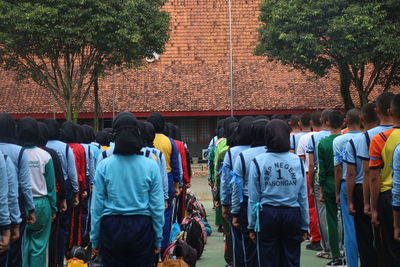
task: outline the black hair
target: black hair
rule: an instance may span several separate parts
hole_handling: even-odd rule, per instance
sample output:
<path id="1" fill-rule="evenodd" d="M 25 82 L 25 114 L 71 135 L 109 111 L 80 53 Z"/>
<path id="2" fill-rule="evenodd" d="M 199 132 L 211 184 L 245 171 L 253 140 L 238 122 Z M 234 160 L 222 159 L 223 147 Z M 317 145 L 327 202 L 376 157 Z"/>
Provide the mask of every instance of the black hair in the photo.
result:
<path id="1" fill-rule="evenodd" d="M 361 121 L 360 117 L 361 113 L 359 109 L 357 108 L 352 108 L 354 109 L 350 109 L 346 114 L 346 118 L 348 122 L 348 125 L 361 125 Z"/>
<path id="2" fill-rule="evenodd" d="M 382 92 L 378 97 L 376 103 L 377 108 L 380 112 L 382 115 L 386 116 L 390 115 L 388 113 L 388 110 L 391 106 L 391 102 L 394 96 L 394 94 L 390 92 Z"/>
<path id="3" fill-rule="evenodd" d="M 376 108 L 376 104 L 374 103 L 366 103 L 362 108 L 361 112 L 365 122 L 370 124 L 373 123 L 378 123 L 379 121 L 379 119 L 375 110 Z"/>
<path id="4" fill-rule="evenodd" d="M 391 103 L 391 110 L 393 114 L 393 115 L 396 119 L 400 119 L 400 94 L 397 94 L 393 96 Z"/>
<path id="5" fill-rule="evenodd" d="M 311 113 L 303 113 L 300 117 L 300 121 L 302 125 L 302 126 L 306 127 L 310 127 L 311 115 Z"/>
<path id="6" fill-rule="evenodd" d="M 311 119 L 310 119 L 313 123 L 313 125 L 317 127 L 321 127 L 322 126 L 321 122 L 320 118 L 321 120 L 321 112 L 317 111 L 316 111 L 312 113 L 311 114 Z"/>
<path id="7" fill-rule="evenodd" d="M 265 134 L 266 130 L 265 130 L 267 123 L 268 125 L 269 120 L 265 119 L 261 118 L 263 119 L 257 119 L 253 121 L 251 127 L 252 141 L 251 145 L 252 147 L 263 146 L 265 145 Z"/>
<path id="8" fill-rule="evenodd" d="M 298 122 L 299 124 L 300 119 L 298 115 L 293 114 L 293 116 L 292 114 L 289 120 L 289 126 L 292 127 L 298 127 Z"/>
<path id="9" fill-rule="evenodd" d="M 321 120 L 326 122 L 329 121 L 330 112 L 331 114 L 334 110 L 328 108 L 324 110 L 323 110 L 321 114 Z"/>
<path id="10" fill-rule="evenodd" d="M 344 115 L 341 111 L 335 110 L 334 110 L 329 113 L 328 123 L 329 122 L 331 128 L 336 129 L 341 129 L 343 125 L 344 119 Z"/>

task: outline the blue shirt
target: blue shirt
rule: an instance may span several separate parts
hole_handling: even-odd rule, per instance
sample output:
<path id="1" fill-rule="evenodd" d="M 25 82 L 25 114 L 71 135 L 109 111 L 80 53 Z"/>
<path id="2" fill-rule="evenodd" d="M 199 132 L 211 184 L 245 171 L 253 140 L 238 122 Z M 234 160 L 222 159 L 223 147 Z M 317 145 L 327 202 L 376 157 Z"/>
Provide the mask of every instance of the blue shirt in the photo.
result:
<path id="1" fill-rule="evenodd" d="M 89 180 L 90 184 L 93 184 L 94 182 L 95 168 L 95 160 L 92 146 L 91 145 L 82 143 L 81 145 L 83 146 L 85 150 L 86 168 L 86 175 Z"/>
<path id="2" fill-rule="evenodd" d="M 363 160 L 369 160 L 370 158 L 369 153 L 369 149 L 370 143 L 373 137 L 378 134 L 392 128 L 392 126 L 387 126 L 379 125 L 369 130 L 363 134 L 364 137 L 362 141 L 358 143 L 357 152 L 357 156 Z"/>
<path id="3" fill-rule="evenodd" d="M 143 147 L 141 151 L 143 152 L 144 156 L 145 156 L 153 160 L 155 160 L 159 168 L 163 186 L 164 196 L 165 200 L 169 199 L 168 192 L 168 175 L 166 165 L 166 161 L 165 157 L 161 151 L 155 148 L 149 147 Z"/>
<path id="4" fill-rule="evenodd" d="M 393 210 L 400 211 L 400 145 L 398 145 L 394 151 L 393 158 L 393 171 L 392 180 L 393 178 L 392 185 L 392 195 L 393 201 L 392 206 L 393 204 Z"/>
<path id="5" fill-rule="evenodd" d="M 261 154 L 266 152 L 267 150 L 265 146 L 259 146 L 257 147 L 253 147 L 246 150 L 239 154 L 237 159 L 235 162 L 233 170 L 234 174 L 240 179 L 240 183 L 233 183 L 232 190 L 232 194 L 231 213 L 236 215 L 240 213 L 240 208 L 241 198 L 244 196 L 248 197 L 248 180 L 250 164 L 255 157 Z M 239 190 L 242 189 L 242 192 Z"/>
<path id="6" fill-rule="evenodd" d="M 9 183 L 9 178 L 7 174 L 6 160 L 5 160 L 4 156 L 1 152 L 0 155 L 0 231 L 3 231 L 9 229 L 11 223 L 9 209 L 9 197 L 8 193 Z"/>
<path id="7" fill-rule="evenodd" d="M 92 152 L 93 150 L 94 161 L 94 165 L 95 169 L 96 169 L 99 156 L 101 153 L 102 152 L 101 147 L 100 145 L 94 142 L 93 142 L 90 144 L 91 148 Z"/>
<path id="8" fill-rule="evenodd" d="M 231 186 L 230 186 L 232 178 L 232 173 L 236 159 L 240 153 L 250 148 L 250 147 L 251 146 L 248 145 L 244 146 L 236 146 L 229 149 L 225 154 L 223 163 L 221 171 L 220 182 L 220 194 L 221 204 L 225 206 L 229 206 L 231 203 Z"/>
<path id="9" fill-rule="evenodd" d="M 297 150 L 297 146 L 298 148 L 299 141 L 302 136 L 308 132 L 299 132 L 301 133 L 296 133 L 291 135 L 290 138 L 290 149 L 296 152 Z"/>
<path id="10" fill-rule="evenodd" d="M 349 141 L 346 146 L 346 148 L 343 160 L 346 164 L 356 165 L 356 170 L 355 183 L 358 184 L 363 184 L 364 172 L 361 158 L 357 157 L 357 148 L 360 142 L 364 141 L 364 137 L 363 133 L 360 133 Z"/>
<path id="11" fill-rule="evenodd" d="M 309 227 L 309 216 L 306 181 L 306 175 L 302 160 L 296 155 L 290 152 L 280 153 L 275 153 L 267 152 L 256 157 L 251 163 L 249 173 L 249 207 L 250 211 L 248 216 L 249 222 L 248 228 L 256 230 L 255 226 L 260 224 L 257 221 L 257 215 L 260 211 L 262 205 L 293 207 L 299 207 L 301 212 L 301 230 L 308 231 Z"/>
<path id="12" fill-rule="evenodd" d="M 95 176 L 96 182 L 93 193 L 91 211 L 91 228 L 90 238 L 94 248 L 99 248 L 99 240 L 101 220 L 103 216 L 112 215 L 143 215 L 152 217 L 155 242 L 155 247 L 159 248 L 161 244 L 164 221 L 164 197 L 159 168 L 155 162 L 141 155 L 132 155 L 126 156 L 113 154 L 99 163 Z"/>
<path id="13" fill-rule="evenodd" d="M 49 140 L 46 145 L 46 147 L 48 147 L 56 151 L 60 159 L 62 167 L 64 178 L 66 180 L 70 179 L 70 180 L 73 190 L 75 193 L 79 191 L 78 178 L 75 161 L 75 158 L 72 149 L 65 143 L 57 140 Z"/>
<path id="14" fill-rule="evenodd" d="M 10 157 L 15 169 L 18 179 L 18 185 L 19 191 L 20 203 L 24 203 L 24 207 L 19 207 L 29 211 L 34 210 L 34 206 L 32 192 L 30 173 L 29 166 L 26 154 L 26 152 L 23 152 L 20 161 L 19 160 L 22 147 L 18 145 L 7 143 L 0 143 L 0 152 Z"/>
<path id="15" fill-rule="evenodd" d="M 347 165 L 344 160 L 346 153 L 346 147 L 349 141 L 350 140 L 360 135 L 362 133 L 358 131 L 349 131 L 348 133 L 341 135 L 337 137 L 333 140 L 333 153 L 334 165 L 335 167 L 341 164 L 342 166 L 342 179 L 346 178 L 347 169 Z"/>
<path id="16" fill-rule="evenodd" d="M 18 224 L 22 221 L 19 203 L 18 199 L 19 195 L 18 190 L 18 175 L 13 163 L 10 158 L 11 157 L 5 156 L 5 164 L 7 173 L 8 181 L 8 205 L 11 223 L 14 224 Z"/>
<path id="17" fill-rule="evenodd" d="M 322 139 L 330 135 L 330 131 L 328 130 L 324 130 L 317 132 L 312 135 L 306 148 L 308 154 L 309 153 L 313 153 L 314 155 L 314 163 L 317 163 L 318 161 L 316 149 L 317 145 L 321 139 Z"/>

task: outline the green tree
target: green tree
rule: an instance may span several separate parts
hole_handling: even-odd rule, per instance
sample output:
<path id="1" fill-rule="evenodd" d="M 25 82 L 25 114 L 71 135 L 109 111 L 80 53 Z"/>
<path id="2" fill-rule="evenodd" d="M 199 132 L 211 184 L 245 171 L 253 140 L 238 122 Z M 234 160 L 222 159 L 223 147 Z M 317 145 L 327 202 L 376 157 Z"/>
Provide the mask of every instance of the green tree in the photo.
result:
<path id="1" fill-rule="evenodd" d="M 0 0 L 0 62 L 2 67 L 8 70 L 15 71 L 19 79 L 29 78 L 51 92 L 55 100 L 65 113 L 67 119 L 77 119 L 78 114 L 88 96 L 93 85 L 100 75 L 106 75 L 108 71 L 115 67 L 138 67 L 146 56 L 151 56 L 154 52 L 163 53 L 164 45 L 168 40 L 169 18 L 168 13 L 159 9 L 165 4 L 165 0 L 20 0 Z"/>
<path id="2" fill-rule="evenodd" d="M 267 56 L 269 60 L 275 60 L 298 69 L 310 71 L 318 77 L 322 77 L 334 68 L 339 72 L 340 82 L 340 91 L 347 109 L 354 106 L 349 89 L 352 83 L 357 90 L 361 105 L 368 102 L 368 97 L 378 83 L 388 91 L 392 85 L 397 83 L 399 76 L 400 50 L 399 46 L 400 38 L 400 27 L 399 18 L 400 2 L 395 0 L 380 1 L 376 0 L 280 0 L 264 0 L 261 6 L 260 20 L 264 23 L 259 29 L 260 35 L 260 40 L 256 50 L 257 55 Z"/>

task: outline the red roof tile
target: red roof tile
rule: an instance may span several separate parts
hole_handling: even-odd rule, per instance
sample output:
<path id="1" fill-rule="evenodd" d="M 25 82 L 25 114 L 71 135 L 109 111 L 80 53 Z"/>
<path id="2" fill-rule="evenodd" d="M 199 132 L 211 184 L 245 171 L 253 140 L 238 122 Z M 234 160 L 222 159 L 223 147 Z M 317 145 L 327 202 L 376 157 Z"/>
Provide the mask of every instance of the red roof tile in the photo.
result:
<path id="1" fill-rule="evenodd" d="M 146 112 L 159 111 L 164 112 L 211 111 L 230 111 L 229 72 L 229 46 L 227 0 L 170 0 L 164 8 L 171 14 L 171 26 L 170 40 L 166 47 L 166 52 L 160 56 L 160 60 L 154 63 L 146 63 L 140 70 L 126 70 L 122 73 L 118 73 L 100 81 L 100 99 L 103 112 L 112 112 L 113 88 L 115 92 L 116 111 Z M 327 107 L 344 108 L 338 86 L 338 76 L 335 72 L 317 82 L 307 75 L 276 63 L 267 62 L 264 58 L 254 56 L 253 51 L 258 39 L 257 31 L 260 0 L 233 1 L 233 46 L 234 68 L 234 109 L 242 111 L 307 110 Z M 61 112 L 49 92 L 30 81 L 15 83 L 10 72 L 0 71 L 0 112 L 8 112 L 14 114 L 49 114 Z M 93 98 L 91 96 L 81 112 L 93 112 Z"/>

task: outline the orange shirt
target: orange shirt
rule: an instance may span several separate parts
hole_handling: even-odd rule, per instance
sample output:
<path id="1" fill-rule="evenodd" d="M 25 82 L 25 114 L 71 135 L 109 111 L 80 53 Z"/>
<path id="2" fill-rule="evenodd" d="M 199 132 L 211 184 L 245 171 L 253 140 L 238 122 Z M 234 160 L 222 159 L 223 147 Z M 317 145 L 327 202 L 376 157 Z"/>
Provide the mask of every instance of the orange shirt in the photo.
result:
<path id="1" fill-rule="evenodd" d="M 384 162 L 382 156 L 382 152 L 385 146 L 387 140 L 391 134 L 394 130 L 394 128 L 393 128 L 383 132 L 382 132 L 374 136 L 371 142 L 369 150 L 370 160 L 369 164 L 370 168 L 383 168 L 384 164 Z"/>

